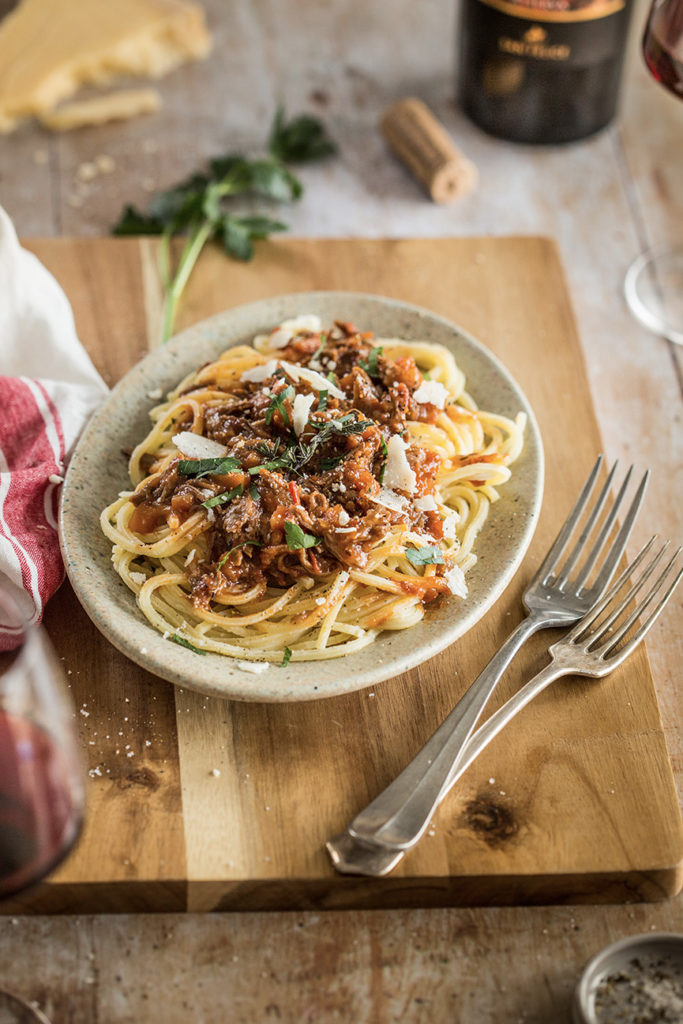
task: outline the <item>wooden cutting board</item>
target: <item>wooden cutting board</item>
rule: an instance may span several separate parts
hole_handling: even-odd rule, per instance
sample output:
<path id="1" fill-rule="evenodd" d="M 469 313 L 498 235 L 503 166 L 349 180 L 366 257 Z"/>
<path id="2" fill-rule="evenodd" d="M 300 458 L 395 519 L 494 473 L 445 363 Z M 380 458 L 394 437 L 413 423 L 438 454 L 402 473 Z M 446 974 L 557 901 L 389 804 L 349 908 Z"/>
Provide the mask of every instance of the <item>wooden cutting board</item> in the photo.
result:
<path id="1" fill-rule="evenodd" d="M 68 675 L 91 777 L 86 827 L 77 849 L 55 876 L 2 908 L 7 912 L 263 909 L 654 900 L 671 896 L 680 889 L 683 845 L 680 816 L 645 649 L 603 682 L 561 680 L 519 716 L 467 773 L 436 814 L 430 832 L 388 879 L 339 877 L 331 867 L 323 843 L 385 786 L 423 744 L 522 615 L 520 595 L 563 519 L 601 445 L 564 278 L 554 244 L 539 237 L 425 240 L 291 240 L 263 243 L 252 264 L 237 264 L 216 251 L 206 252 L 191 280 L 178 328 L 236 304 L 279 293 L 315 289 L 365 290 L 421 304 L 463 325 L 503 360 L 526 392 L 540 422 L 547 459 L 546 493 L 540 524 L 523 568 L 490 613 L 452 648 L 409 673 L 356 694 L 299 705 L 236 704 L 181 691 L 130 663 L 97 633 L 66 583 L 47 609 L 46 623 Z M 35 240 L 30 246 L 59 279 L 72 303 L 80 335 L 105 379 L 112 385 L 158 337 L 160 298 L 153 240 Z M 528 643 L 500 688 L 500 702 L 543 664 L 549 633 Z"/>

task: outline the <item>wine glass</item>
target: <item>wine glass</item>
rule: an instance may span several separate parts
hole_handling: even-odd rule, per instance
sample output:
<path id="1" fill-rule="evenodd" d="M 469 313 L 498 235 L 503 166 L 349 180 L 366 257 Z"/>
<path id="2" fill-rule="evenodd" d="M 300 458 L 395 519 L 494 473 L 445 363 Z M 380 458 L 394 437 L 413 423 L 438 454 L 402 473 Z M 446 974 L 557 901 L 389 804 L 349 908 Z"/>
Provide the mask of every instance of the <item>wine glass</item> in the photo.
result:
<path id="1" fill-rule="evenodd" d="M 74 710 L 67 695 L 63 673 L 43 629 L 27 624 L 14 601 L 3 587 L 0 574 L 0 630 L 19 637 L 20 645 L 13 653 L 0 655 L 0 900 L 35 883 L 56 867 L 72 848 L 80 832 L 84 807 L 84 774 L 74 722 Z"/>
<path id="2" fill-rule="evenodd" d="M 629 307 L 639 321 L 653 331 L 679 344 L 683 344 L 683 244 L 675 247 L 652 249 L 640 255 L 629 267 L 624 283 L 624 291 Z M 645 63 L 653 77 L 679 99 L 683 99 L 683 0 L 653 0 L 643 35 L 642 48 Z"/>

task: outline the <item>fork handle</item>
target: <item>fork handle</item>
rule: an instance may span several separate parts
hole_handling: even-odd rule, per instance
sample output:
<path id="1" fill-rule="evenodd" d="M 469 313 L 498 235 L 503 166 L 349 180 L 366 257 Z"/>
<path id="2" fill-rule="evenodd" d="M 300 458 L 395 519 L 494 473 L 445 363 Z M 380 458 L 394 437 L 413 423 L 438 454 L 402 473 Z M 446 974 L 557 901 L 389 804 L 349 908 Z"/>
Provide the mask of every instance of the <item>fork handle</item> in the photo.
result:
<path id="1" fill-rule="evenodd" d="M 393 847 L 408 848 L 418 840 L 426 828 L 434 810 L 447 790 L 451 773 L 458 768 L 460 756 L 499 680 L 522 645 L 533 633 L 550 624 L 547 617 L 532 611 L 513 631 L 441 725 L 413 759 L 385 790 L 354 818 L 348 827 L 351 835 L 363 840 L 388 844 Z"/>
<path id="2" fill-rule="evenodd" d="M 528 704 L 556 679 L 573 671 L 570 666 L 554 661 L 536 675 L 486 721 L 469 739 L 433 805 L 425 813 L 425 804 L 420 802 L 419 792 L 409 800 L 390 823 L 398 841 L 392 841 L 391 832 L 384 833 L 380 828 L 372 838 L 359 838 L 351 828 L 328 841 L 327 848 L 336 869 L 342 873 L 381 876 L 388 874 L 401 860 L 405 852 L 417 842 L 424 830 L 424 826 L 418 828 L 410 839 L 409 833 L 411 818 L 420 821 L 426 815 L 427 822 L 435 808 L 459 778 L 500 731 Z M 403 826 L 403 833 L 399 834 L 399 826 Z"/>

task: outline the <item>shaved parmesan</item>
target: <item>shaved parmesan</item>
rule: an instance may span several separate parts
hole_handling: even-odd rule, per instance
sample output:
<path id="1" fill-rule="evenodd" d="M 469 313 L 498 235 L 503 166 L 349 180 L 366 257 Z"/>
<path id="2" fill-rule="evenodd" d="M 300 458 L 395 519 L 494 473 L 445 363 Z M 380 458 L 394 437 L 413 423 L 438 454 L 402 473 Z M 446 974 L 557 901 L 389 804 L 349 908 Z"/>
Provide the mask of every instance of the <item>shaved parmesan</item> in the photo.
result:
<path id="1" fill-rule="evenodd" d="M 243 660 L 236 661 L 236 666 L 242 670 L 256 674 L 260 674 L 269 669 L 269 663 L 265 662 L 254 662 Z"/>
<path id="2" fill-rule="evenodd" d="M 141 586 L 147 581 L 147 577 L 144 573 L 140 572 L 130 572 L 130 578 L 136 585 Z"/>
<path id="3" fill-rule="evenodd" d="M 199 459 L 219 457 L 227 455 L 228 449 L 223 445 L 213 440 L 189 431 L 184 431 L 173 436 L 173 442 L 181 453 L 189 459 Z"/>
<path id="4" fill-rule="evenodd" d="M 458 514 L 450 514 L 442 521 L 443 531 L 443 535 L 445 539 L 454 539 L 456 535 L 456 529 L 458 522 Z"/>
<path id="5" fill-rule="evenodd" d="M 407 447 L 400 435 L 392 435 L 387 444 L 387 454 L 384 483 L 387 488 L 402 490 L 413 494 L 416 484 L 416 477 L 408 462 L 406 454 Z"/>
<path id="6" fill-rule="evenodd" d="M 349 527 L 343 528 L 341 527 L 337 527 L 334 532 L 338 533 L 343 534 L 355 532 L 355 527 Z"/>
<path id="7" fill-rule="evenodd" d="M 305 395 L 297 394 L 294 399 L 292 417 L 293 427 L 297 437 L 301 435 L 307 423 L 310 410 L 315 399 L 315 395 Z"/>
<path id="8" fill-rule="evenodd" d="M 268 335 L 257 335 L 254 341 L 255 347 L 260 351 L 271 349 L 281 349 L 286 347 L 292 339 L 302 333 L 318 333 L 321 329 L 321 320 L 317 315 L 305 314 L 284 321 Z"/>
<path id="9" fill-rule="evenodd" d="M 347 512 L 343 508 L 339 514 L 339 522 L 341 526 L 345 526 L 350 522 L 350 518 Z"/>
<path id="10" fill-rule="evenodd" d="M 413 398 L 420 404 L 431 404 L 440 409 L 443 409 L 449 393 L 444 385 L 434 380 L 425 380 L 413 393 Z"/>
<path id="11" fill-rule="evenodd" d="M 432 494 L 414 499 L 414 507 L 419 511 L 437 511 L 437 506 L 436 502 Z"/>
<path id="12" fill-rule="evenodd" d="M 402 512 L 407 504 L 407 500 L 403 497 L 390 490 L 386 487 L 382 487 L 377 498 L 367 494 L 368 500 L 388 508 L 393 511 Z"/>
<path id="13" fill-rule="evenodd" d="M 280 364 L 290 377 L 296 382 L 303 380 L 310 384 L 315 390 L 320 391 L 327 390 L 331 396 L 341 399 L 345 399 L 346 395 L 335 384 L 319 373 L 306 367 L 302 367 L 282 360 Z"/>
<path id="14" fill-rule="evenodd" d="M 468 590 L 463 570 L 457 565 L 446 572 L 445 577 L 446 582 L 449 589 L 453 594 L 462 598 L 467 598 Z"/>
<path id="15" fill-rule="evenodd" d="M 257 365 L 242 373 L 241 378 L 242 381 L 257 382 L 261 382 L 273 375 L 277 367 L 277 360 L 270 360 L 265 363 Z"/>

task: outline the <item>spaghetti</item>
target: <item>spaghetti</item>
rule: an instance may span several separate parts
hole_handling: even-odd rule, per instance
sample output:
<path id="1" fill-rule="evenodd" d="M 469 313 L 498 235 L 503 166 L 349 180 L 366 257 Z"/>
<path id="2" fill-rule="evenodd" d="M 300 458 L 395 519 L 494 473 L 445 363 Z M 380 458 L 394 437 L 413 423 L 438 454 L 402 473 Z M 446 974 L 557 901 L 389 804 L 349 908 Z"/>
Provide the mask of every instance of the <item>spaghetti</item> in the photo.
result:
<path id="1" fill-rule="evenodd" d="M 523 446 L 524 413 L 513 419 L 479 410 L 465 390 L 465 379 L 448 350 L 438 345 L 375 337 L 340 321 L 324 332 L 317 317 L 307 316 L 288 321 L 246 346 L 231 347 L 214 362 L 190 374 L 151 413 L 152 429 L 129 458 L 133 492 L 124 492 L 102 512 L 100 525 L 113 544 L 112 562 L 149 622 L 167 637 L 200 652 L 210 651 L 251 662 L 308 661 L 341 656 L 369 645 L 380 631 L 409 628 L 421 620 L 427 604 L 442 595 L 467 596 L 465 575 L 475 561 L 474 540 Z"/>

